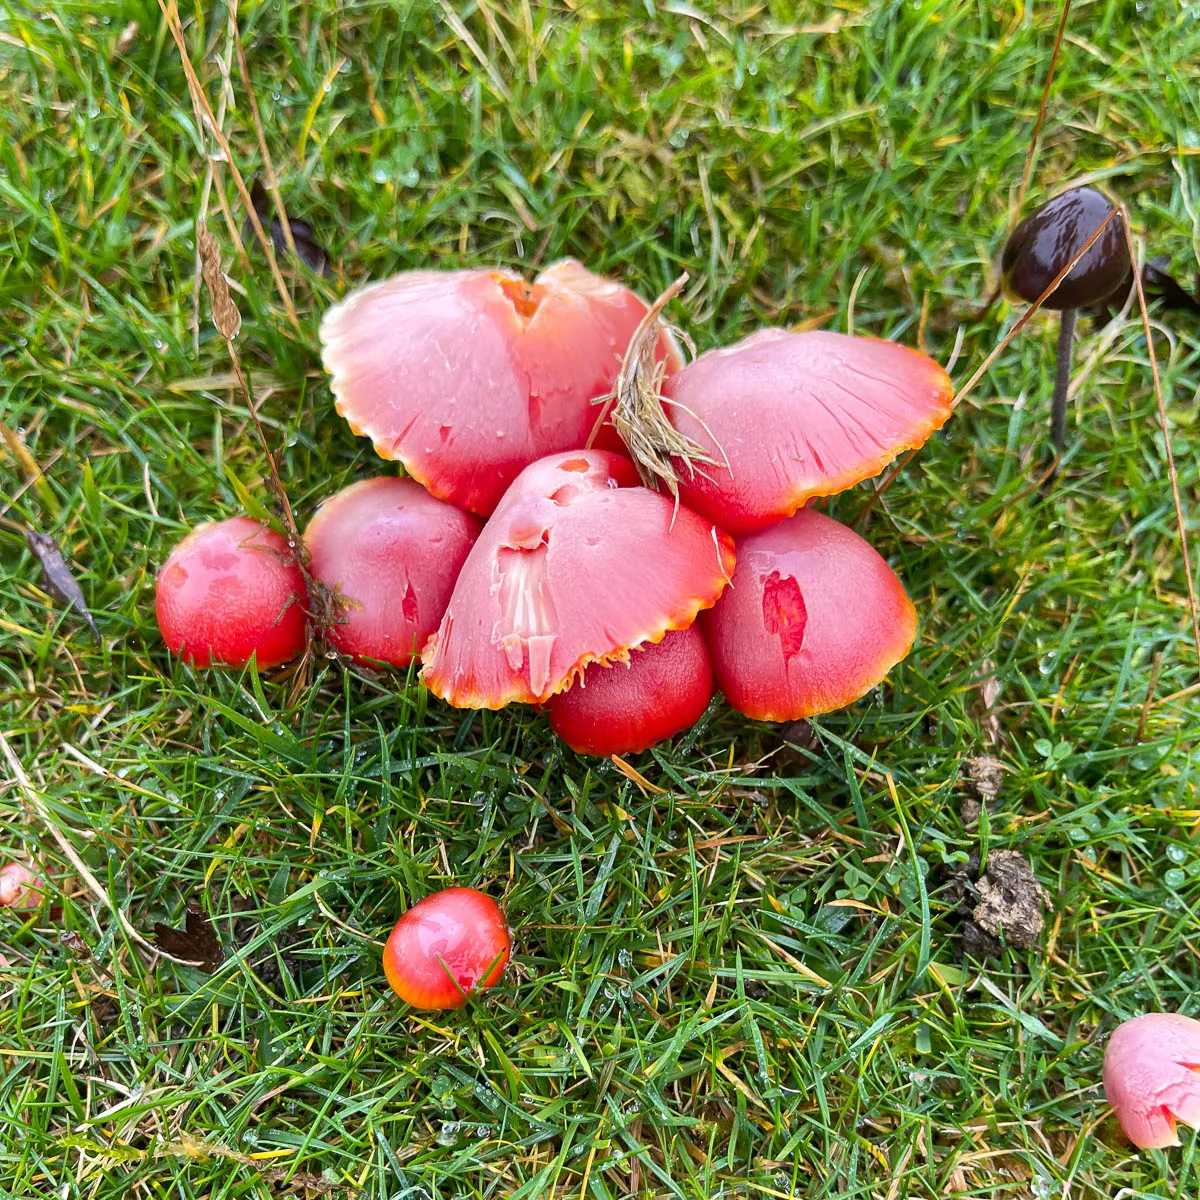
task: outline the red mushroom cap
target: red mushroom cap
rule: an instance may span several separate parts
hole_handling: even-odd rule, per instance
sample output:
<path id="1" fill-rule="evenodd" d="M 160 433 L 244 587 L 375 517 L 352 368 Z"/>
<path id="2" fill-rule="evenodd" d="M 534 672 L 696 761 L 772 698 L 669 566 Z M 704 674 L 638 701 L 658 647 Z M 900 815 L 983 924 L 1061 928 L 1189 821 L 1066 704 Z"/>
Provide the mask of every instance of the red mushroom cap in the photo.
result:
<path id="1" fill-rule="evenodd" d="M 157 577 L 156 613 L 160 631 L 167 647 L 192 665 L 203 668 L 215 664 L 241 668 L 255 655 L 259 671 L 277 666 L 300 654 L 305 647 L 307 594 L 304 578 L 283 536 L 246 516 L 198 526 L 173 549 Z"/>
<path id="2" fill-rule="evenodd" d="M 774 721 L 797 720 L 844 707 L 873 688 L 910 649 L 916 634 L 916 613 L 899 580 L 879 554 L 856 533 L 825 515 L 806 509 L 771 528 L 736 540 L 737 561 L 731 585 L 711 612 L 701 614 L 701 626 L 712 654 L 717 681 L 731 707 L 752 718 Z"/>
<path id="3" fill-rule="evenodd" d="M 709 652 L 699 629 L 694 625 L 667 633 L 659 643 L 643 645 L 629 654 L 628 662 L 604 666 L 592 663 L 573 686 L 549 699 L 547 709 L 553 731 L 576 752 L 601 756 L 621 755 L 638 752 L 693 725 L 704 712 L 713 694 L 713 675 Z"/>
<path id="4" fill-rule="evenodd" d="M 730 347 L 707 351 L 667 381 L 662 392 L 672 402 L 664 407 L 673 425 L 710 453 L 717 463 L 692 470 L 680 463 L 680 493 L 684 502 L 736 534 L 764 528 L 798 510 L 809 498 L 834 494 L 875 475 L 902 451 L 919 446 L 951 416 L 952 385 L 946 373 L 927 356 L 893 342 L 820 331 L 794 333 L 768 328 Z"/>
<path id="5" fill-rule="evenodd" d="M 16 911 L 27 911 L 39 908 L 43 901 L 46 884 L 38 874 L 23 863 L 13 861 L 6 864 L 0 869 L 0 907 L 10 908 Z"/>
<path id="6" fill-rule="evenodd" d="M 500 981 L 511 951 L 511 937 L 503 913 L 495 901 L 482 892 L 470 888 L 454 887 L 429 895 L 405 912 L 392 930 L 383 953 L 383 966 L 390 986 L 404 1001 L 417 1008 L 429 1010 L 461 1008 L 473 990 L 490 988 Z"/>
<path id="7" fill-rule="evenodd" d="M 433 495 L 484 516 L 491 513 L 508 486 L 526 465 L 552 452 L 583 447 L 600 413 L 591 401 L 612 389 L 622 354 L 648 307 L 628 288 L 590 273 L 569 259 L 551 266 L 531 284 L 506 271 L 406 272 L 353 293 L 327 312 L 321 326 L 323 357 L 339 412 L 356 432 L 371 438 L 380 457 L 399 460 Z M 662 357 L 679 360 L 663 339 Z"/>
<path id="8" fill-rule="evenodd" d="M 1200 1129 L 1200 1021 L 1179 1014 L 1149 1013 L 1122 1023 L 1111 1035 L 1104 1054 L 1103 1079 L 1105 1093 L 1129 1139 L 1141 1149 L 1156 1149 L 1179 1144 L 1176 1128 L 1177 1120 Z"/>
<path id="9" fill-rule="evenodd" d="M 380 662 L 402 668 L 415 659 L 443 616 L 460 569 L 482 526 L 476 517 L 433 497 L 415 481 L 388 477 L 365 480 L 352 485 L 322 503 L 303 535 L 311 555 L 311 574 L 343 598 L 339 622 L 331 626 L 327 638 L 336 649 L 361 663 Z"/>
<path id="10" fill-rule="evenodd" d="M 623 660 L 632 647 L 660 640 L 668 630 L 690 626 L 698 611 L 715 603 L 733 567 L 732 540 L 708 521 L 639 484 L 631 462 L 612 453 L 591 450 L 551 456 L 525 469 L 507 492 L 467 558 L 441 625 L 422 653 L 425 682 L 434 693 L 457 707 L 497 709 L 513 701 L 540 703 L 570 685 L 589 663 Z"/>

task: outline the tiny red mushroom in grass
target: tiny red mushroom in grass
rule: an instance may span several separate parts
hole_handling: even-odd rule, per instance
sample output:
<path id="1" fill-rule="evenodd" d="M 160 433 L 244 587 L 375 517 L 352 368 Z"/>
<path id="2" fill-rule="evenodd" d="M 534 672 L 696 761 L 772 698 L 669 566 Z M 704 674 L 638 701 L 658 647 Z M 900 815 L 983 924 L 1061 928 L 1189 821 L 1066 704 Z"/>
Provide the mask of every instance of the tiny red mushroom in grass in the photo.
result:
<path id="1" fill-rule="evenodd" d="M 414 480 L 377 477 L 351 485 L 326 501 L 317 511 L 304 534 L 312 576 L 332 590 L 335 619 L 326 632 L 330 645 L 361 664 L 381 663 L 397 667 L 407 667 L 440 623 L 460 570 L 482 526 L 477 518 L 432 496 Z"/>
<path id="2" fill-rule="evenodd" d="M 1105 1094 L 1128 1138 L 1141 1149 L 1155 1149 L 1180 1144 L 1176 1129 L 1178 1122 L 1200 1129 L 1200 1021 L 1180 1014 L 1149 1013 L 1122 1023 L 1111 1035 L 1104 1054 L 1103 1079 Z"/>
<path id="3" fill-rule="evenodd" d="M 704 712 L 713 696 L 713 673 L 709 653 L 699 629 L 694 625 L 666 633 L 661 642 L 642 646 L 630 651 L 627 663 L 618 662 L 608 666 L 592 663 L 573 686 L 548 700 L 547 709 L 553 731 L 576 752 L 600 756 L 622 755 L 641 751 L 692 726 Z"/>
<path id="4" fill-rule="evenodd" d="M 280 665 L 299 655 L 306 645 L 308 600 L 305 580 L 283 536 L 246 516 L 199 526 L 174 548 L 159 573 L 156 586 L 156 614 L 161 634 L 170 651 L 198 668 L 216 665 L 241 668 L 254 659 L 260 671 Z"/>
<path id="5" fill-rule="evenodd" d="M 44 898 L 45 884 L 41 877 L 31 868 L 20 862 L 9 862 L 0 869 L 0 908 L 9 908 L 15 911 L 30 911 L 40 907 Z"/>
<path id="6" fill-rule="evenodd" d="M 737 538 L 733 583 L 710 612 L 701 614 L 700 623 L 711 651 L 718 685 L 733 708 L 749 717 L 772 721 L 796 721 L 849 705 L 882 680 L 911 647 L 916 635 L 916 613 L 898 578 L 878 553 L 856 533 L 827 516 L 806 508 L 770 529 Z"/>
<path id="7" fill-rule="evenodd" d="M 623 661 L 633 647 L 660 640 L 668 630 L 686 627 L 722 593 L 734 564 L 732 540 L 707 520 L 640 485 L 631 462 L 617 455 L 593 450 L 551 456 L 528 467 L 510 487 L 467 558 L 441 625 L 423 652 L 423 678 L 433 693 L 457 707 L 497 709 L 513 702 L 540 703 L 571 685 L 589 664 Z"/>
<path id="8" fill-rule="evenodd" d="M 500 981 L 511 951 L 511 937 L 501 907 L 483 892 L 470 888 L 454 887 L 428 895 L 403 914 L 391 932 L 384 949 L 383 964 L 388 982 L 397 995 L 414 1007 L 428 1010 L 451 1009 L 464 1007 L 473 991 L 492 987 Z"/>
<path id="9" fill-rule="evenodd" d="M 798 510 L 809 498 L 832 495 L 875 475 L 902 451 L 920 446 L 950 417 L 953 389 L 946 372 L 927 356 L 894 342 L 822 331 L 795 333 L 767 328 L 729 347 L 707 351 L 664 383 L 667 416 L 676 429 L 708 453 L 712 461 L 701 467 L 677 466 L 681 500 L 734 534 L 763 529 Z"/>
<path id="10" fill-rule="evenodd" d="M 519 276 L 503 270 L 410 271 L 360 289 L 326 312 L 321 328 L 324 367 L 330 372 L 338 410 L 355 432 L 370 437 L 379 456 L 397 461 L 434 495 L 480 515 L 489 515 L 523 467 L 548 454 L 584 446 L 598 415 L 591 401 L 611 390 L 624 351 L 648 307 L 634 292 L 567 259 L 550 267 L 529 284 Z M 677 367 L 678 355 L 664 335 L 659 357 Z M 608 445 L 616 450 L 615 435 L 608 431 Z"/>

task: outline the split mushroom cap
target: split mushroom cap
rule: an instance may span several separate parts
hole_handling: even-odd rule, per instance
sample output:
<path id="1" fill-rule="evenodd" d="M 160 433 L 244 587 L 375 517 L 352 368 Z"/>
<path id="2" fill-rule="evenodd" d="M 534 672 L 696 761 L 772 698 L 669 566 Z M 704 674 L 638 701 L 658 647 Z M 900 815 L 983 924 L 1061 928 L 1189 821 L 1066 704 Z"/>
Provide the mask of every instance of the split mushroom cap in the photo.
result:
<path id="1" fill-rule="evenodd" d="M 46 884 L 38 874 L 23 863 L 15 861 L 0 867 L 0 908 L 10 908 L 16 911 L 27 911 L 39 908 L 43 901 Z"/>
<path id="2" fill-rule="evenodd" d="M 327 631 L 330 645 L 360 663 L 381 663 L 404 668 L 414 659 L 443 616 L 460 569 L 482 526 L 478 518 L 433 497 L 414 480 L 384 477 L 357 482 L 323 502 L 303 535 L 311 556 L 311 574 L 335 592 L 338 621 Z"/>
<path id="3" fill-rule="evenodd" d="M 490 988 L 500 981 L 511 951 L 511 937 L 502 910 L 489 896 L 473 888 L 454 887 L 429 895 L 405 912 L 392 930 L 383 952 L 383 966 L 390 986 L 405 1001 L 418 1009 L 437 1010 L 463 1008 L 473 990 Z"/>
<path id="4" fill-rule="evenodd" d="M 551 453 L 584 446 L 600 411 L 591 402 L 611 391 L 625 347 L 648 308 L 634 292 L 567 259 L 546 269 L 530 285 L 518 275 L 502 270 L 410 271 L 359 289 L 327 312 L 321 326 L 324 365 L 331 375 L 337 410 L 357 433 L 370 437 L 380 457 L 402 461 L 407 472 L 437 497 L 486 517 L 524 466 Z M 677 366 L 678 356 L 665 336 L 660 342 L 660 356 Z M 607 444 L 616 449 L 615 434 L 609 431 Z"/>
<path id="5" fill-rule="evenodd" d="M 640 485 L 632 463 L 616 454 L 592 450 L 550 456 L 528 467 L 511 486 L 467 557 L 440 627 L 423 651 L 423 679 L 434 693 L 457 707 L 497 709 L 515 701 L 539 703 L 569 686 L 590 663 L 623 660 L 631 648 L 660 640 L 668 630 L 686 627 L 719 597 L 733 567 L 732 539 L 695 513 Z"/>
<path id="6" fill-rule="evenodd" d="M 308 596 L 304 578 L 283 536 L 247 516 L 199 526 L 174 548 L 159 573 L 156 586 L 156 614 L 161 634 L 170 651 L 201 669 L 216 664 L 238 668 L 246 666 L 254 656 L 259 671 L 275 667 L 301 654 L 306 644 Z"/>
<path id="7" fill-rule="evenodd" d="M 1179 1120 L 1194 1128 L 1200 1128 L 1200 1021 L 1179 1014 L 1149 1013 L 1122 1023 L 1110 1037 L 1104 1054 L 1103 1079 L 1105 1093 L 1129 1139 L 1141 1149 L 1156 1149 L 1179 1144 L 1175 1126 Z"/>
<path id="8" fill-rule="evenodd" d="M 952 384 L 943 369 L 922 353 L 885 340 L 820 331 L 796 333 L 764 329 L 729 347 L 706 352 L 665 382 L 666 411 L 674 427 L 706 451 L 716 463 L 694 467 L 678 464 L 682 501 L 735 534 L 765 528 L 798 510 L 809 498 L 834 494 L 875 475 L 902 451 L 920 446 L 951 416 Z"/>
<path id="9" fill-rule="evenodd" d="M 704 712 L 713 694 L 713 674 L 710 656 L 700 631 L 694 624 L 685 629 L 671 630 L 657 644 L 646 644 L 630 652 L 627 663 L 588 666 L 578 683 L 548 700 L 547 709 L 553 731 L 575 752 L 600 756 L 622 755 L 641 751 L 692 726 Z"/>
<path id="10" fill-rule="evenodd" d="M 1001 268 L 1004 286 L 1014 296 L 1027 303 L 1033 304 L 1109 215 L 1115 206 L 1103 195 L 1091 187 L 1080 187 L 1061 193 L 1025 217 L 1010 234 L 1002 253 Z M 1065 310 L 1096 304 L 1112 295 L 1125 281 L 1131 281 L 1131 267 L 1123 220 L 1119 213 L 1105 228 L 1098 239 L 1043 304 L 1044 309 Z"/>
<path id="11" fill-rule="evenodd" d="M 833 711 L 854 701 L 878 684 L 909 651 L 916 635 L 916 613 L 899 580 L 879 554 L 855 532 L 828 517 L 807 508 L 770 529 L 736 539 L 737 562 L 730 587 L 710 612 L 701 614 L 700 623 L 712 656 L 717 682 L 731 706 L 748 717 L 772 721 L 791 721 Z"/>

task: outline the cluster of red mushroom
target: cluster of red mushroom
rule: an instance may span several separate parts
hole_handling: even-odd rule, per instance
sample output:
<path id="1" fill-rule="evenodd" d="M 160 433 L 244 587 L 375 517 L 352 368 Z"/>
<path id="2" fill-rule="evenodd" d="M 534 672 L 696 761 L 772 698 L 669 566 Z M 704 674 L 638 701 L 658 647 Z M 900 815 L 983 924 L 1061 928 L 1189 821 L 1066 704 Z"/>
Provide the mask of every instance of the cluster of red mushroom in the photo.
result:
<path id="1" fill-rule="evenodd" d="M 414 271 L 362 288 L 328 311 L 321 327 L 323 354 L 340 414 L 386 458 L 401 462 L 408 478 L 379 477 L 356 483 L 320 506 L 296 556 L 283 537 L 244 516 L 196 530 L 176 548 L 160 572 L 156 609 L 167 646 L 195 665 L 274 666 L 301 652 L 309 635 L 308 584 L 315 580 L 333 603 L 323 633 L 332 648 L 360 664 L 404 667 L 419 657 L 425 686 L 453 706 L 495 709 L 517 702 L 543 706 L 557 735 L 579 752 L 602 755 L 635 753 L 694 724 L 718 687 L 734 709 L 759 720 L 790 721 L 843 707 L 868 691 L 906 654 L 916 635 L 915 613 L 896 575 L 862 537 L 805 504 L 871 478 L 902 451 L 921 445 L 951 414 L 952 389 L 946 373 L 925 355 L 887 341 L 822 332 L 763 331 L 684 364 L 675 339 L 631 290 L 565 260 L 528 282 L 502 270 Z"/>

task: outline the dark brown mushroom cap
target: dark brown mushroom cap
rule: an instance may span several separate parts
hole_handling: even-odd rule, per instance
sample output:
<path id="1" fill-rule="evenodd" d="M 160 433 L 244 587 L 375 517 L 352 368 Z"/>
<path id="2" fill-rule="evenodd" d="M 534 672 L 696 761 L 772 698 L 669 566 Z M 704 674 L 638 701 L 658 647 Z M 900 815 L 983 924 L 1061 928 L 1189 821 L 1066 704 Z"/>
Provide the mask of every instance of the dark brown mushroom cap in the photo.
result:
<path id="1" fill-rule="evenodd" d="M 1114 209 L 1110 201 L 1094 188 L 1082 187 L 1064 192 L 1029 214 L 1013 231 L 1004 248 L 1001 260 L 1003 283 L 1008 292 L 1027 303 L 1034 303 Z M 1055 310 L 1064 310 L 1094 304 L 1113 294 L 1129 276 L 1130 262 L 1122 217 L 1117 215 L 1042 307 Z"/>

